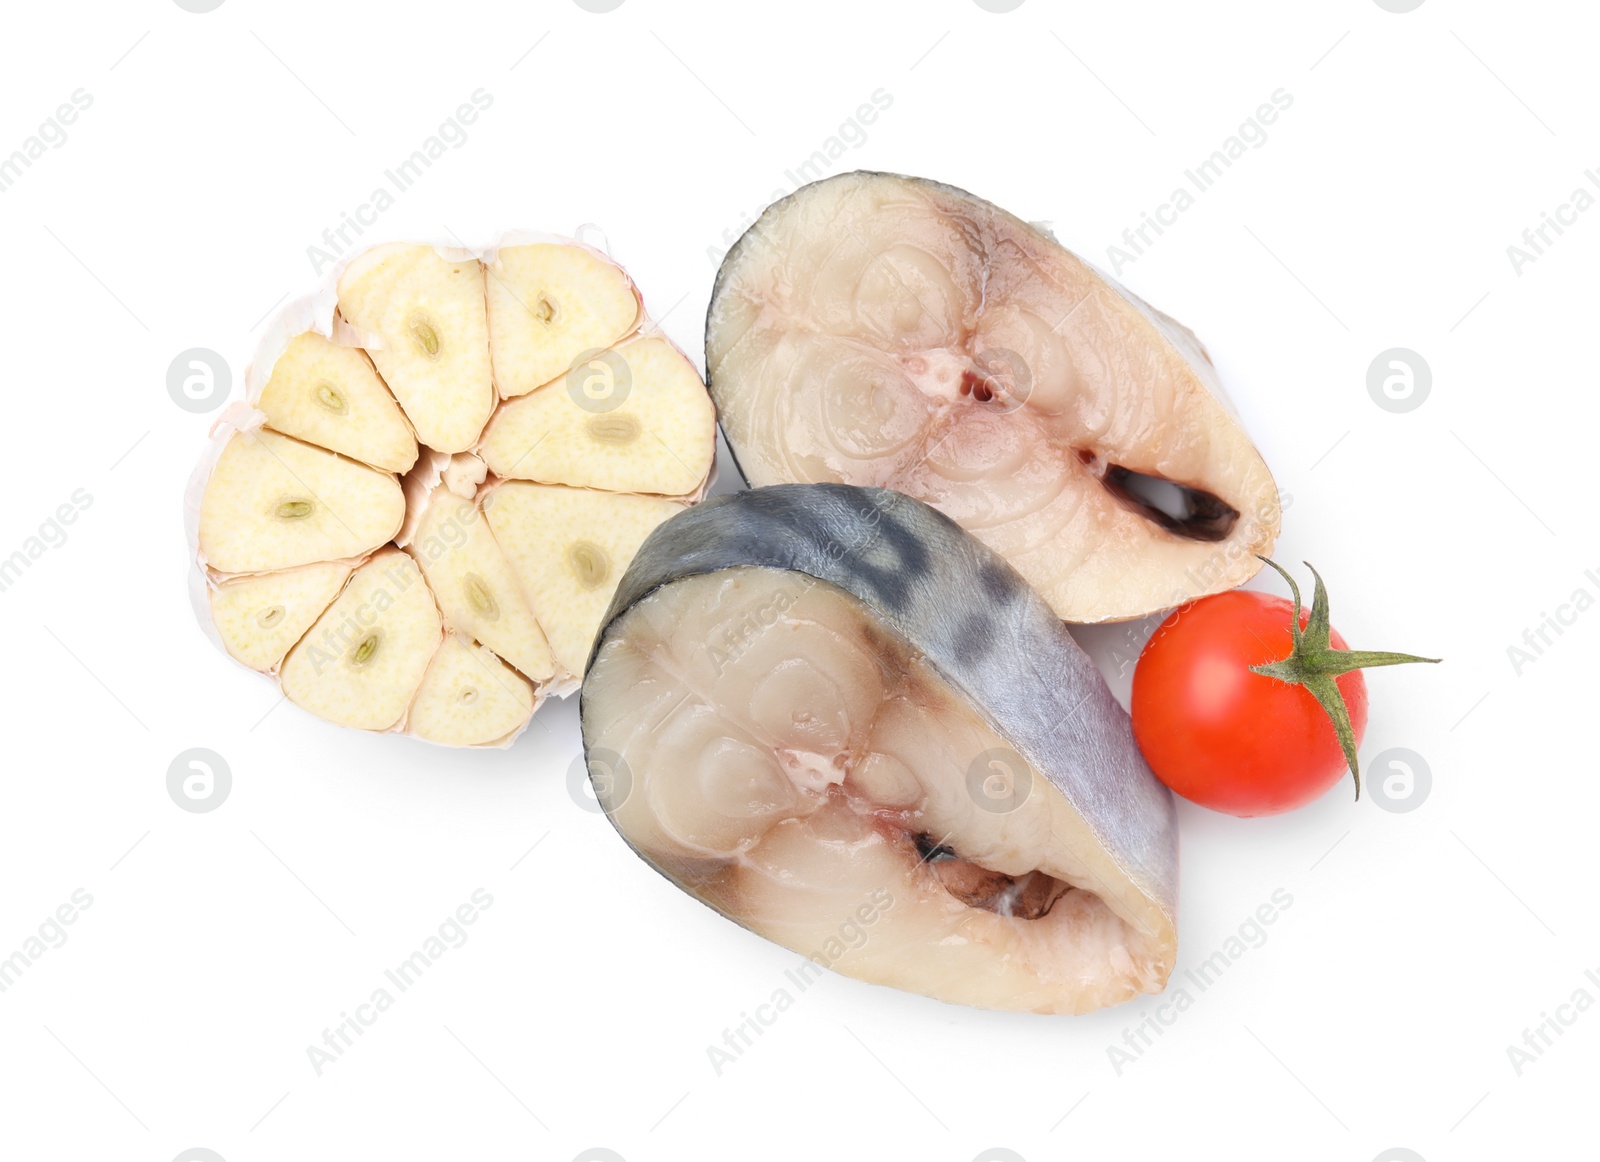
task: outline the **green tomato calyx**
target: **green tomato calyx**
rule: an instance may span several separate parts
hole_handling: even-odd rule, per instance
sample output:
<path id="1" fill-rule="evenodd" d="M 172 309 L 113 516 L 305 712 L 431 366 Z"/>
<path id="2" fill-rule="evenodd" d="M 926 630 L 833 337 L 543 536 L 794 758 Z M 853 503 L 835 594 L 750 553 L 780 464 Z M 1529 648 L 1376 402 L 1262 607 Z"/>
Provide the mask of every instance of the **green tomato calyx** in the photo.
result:
<path id="1" fill-rule="evenodd" d="M 1317 701 L 1331 721 L 1355 782 L 1356 801 L 1360 798 L 1360 776 L 1355 735 L 1346 703 L 1335 679 L 1342 674 L 1365 668 L 1411 663 L 1436 663 L 1442 660 L 1395 652 L 1343 650 L 1332 647 L 1328 595 L 1322 579 L 1310 562 L 1304 562 L 1315 578 L 1312 605 L 1306 626 L 1300 626 L 1301 595 L 1295 580 L 1287 571 L 1266 557 L 1259 558 L 1286 580 L 1295 606 L 1290 628 L 1293 644 L 1289 655 L 1278 661 L 1250 667 L 1251 671 L 1290 684 L 1302 685 Z"/>

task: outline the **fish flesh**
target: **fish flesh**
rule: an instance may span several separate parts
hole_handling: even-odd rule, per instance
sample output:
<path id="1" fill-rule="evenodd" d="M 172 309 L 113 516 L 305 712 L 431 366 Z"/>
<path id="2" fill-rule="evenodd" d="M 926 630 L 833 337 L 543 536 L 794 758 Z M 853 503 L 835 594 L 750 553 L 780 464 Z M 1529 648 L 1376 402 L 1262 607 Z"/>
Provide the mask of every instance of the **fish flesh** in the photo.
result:
<path id="1" fill-rule="evenodd" d="M 1126 714 L 1056 615 L 1004 560 L 927 504 L 884 489 L 801 483 L 720 496 L 672 517 L 644 539 L 605 613 L 580 698 L 585 753 L 596 797 L 626 841 L 661 873 L 727 917 L 807 957 L 808 965 L 966 1005 L 1021 1011 L 1082 1013 L 1163 988 L 1176 952 L 1177 832 L 1172 798 L 1139 756 Z"/>
<path id="2" fill-rule="evenodd" d="M 1051 235 L 966 192 L 940 183 L 891 174 L 855 172 L 813 182 L 768 207 L 728 253 L 717 276 L 706 325 L 706 376 L 730 447 L 750 485 L 830 481 L 892 488 L 931 503 L 1012 563 L 1066 621 L 1097 622 L 1134 618 L 1243 583 L 1258 570 L 1280 530 L 1280 501 L 1269 470 L 1231 411 L 1209 356 L 1194 335 L 1058 244 Z"/>

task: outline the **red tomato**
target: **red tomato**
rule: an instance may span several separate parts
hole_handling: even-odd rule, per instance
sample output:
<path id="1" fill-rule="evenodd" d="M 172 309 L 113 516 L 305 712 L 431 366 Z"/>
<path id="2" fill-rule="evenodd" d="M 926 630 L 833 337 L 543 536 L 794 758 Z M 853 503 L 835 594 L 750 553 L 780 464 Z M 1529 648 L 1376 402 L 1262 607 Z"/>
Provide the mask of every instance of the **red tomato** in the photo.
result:
<path id="1" fill-rule="evenodd" d="M 1310 803 L 1350 773 L 1331 719 L 1307 688 L 1251 672 L 1250 667 L 1283 659 L 1291 653 L 1291 602 L 1262 592 L 1237 590 L 1205 597 L 1176 611 L 1156 631 L 1139 658 L 1132 685 L 1132 723 L 1136 740 L 1154 773 L 1175 793 L 1214 810 L 1247 817 L 1281 813 Z M 1335 678 L 1345 701 L 1358 747 L 1366 728 L 1368 707 L 1365 680 L 1358 669 Z M 1329 641 L 1336 650 L 1348 647 L 1335 631 Z M 1310 612 L 1303 609 L 1299 622 L 1305 626 Z"/>

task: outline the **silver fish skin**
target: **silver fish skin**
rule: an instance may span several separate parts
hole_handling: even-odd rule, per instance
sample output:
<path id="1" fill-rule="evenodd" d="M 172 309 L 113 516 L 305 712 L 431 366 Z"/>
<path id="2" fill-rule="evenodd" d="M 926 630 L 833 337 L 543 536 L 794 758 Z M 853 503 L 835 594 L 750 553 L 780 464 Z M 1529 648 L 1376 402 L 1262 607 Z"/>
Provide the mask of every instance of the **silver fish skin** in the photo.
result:
<path id="1" fill-rule="evenodd" d="M 1006 561 L 933 507 L 893 491 L 838 484 L 776 485 L 712 499 L 671 518 L 648 536 L 617 587 L 590 658 L 591 670 L 626 611 L 665 586 L 726 570 L 757 568 L 804 575 L 843 591 L 906 641 L 1073 807 L 1118 872 L 1105 901 L 1112 911 L 1172 954 L 1177 940 L 1178 834 L 1172 794 L 1151 774 L 1132 737 L 1130 721 L 1094 665 L 1050 608 Z M 581 706 L 586 752 L 599 730 L 586 681 Z"/>

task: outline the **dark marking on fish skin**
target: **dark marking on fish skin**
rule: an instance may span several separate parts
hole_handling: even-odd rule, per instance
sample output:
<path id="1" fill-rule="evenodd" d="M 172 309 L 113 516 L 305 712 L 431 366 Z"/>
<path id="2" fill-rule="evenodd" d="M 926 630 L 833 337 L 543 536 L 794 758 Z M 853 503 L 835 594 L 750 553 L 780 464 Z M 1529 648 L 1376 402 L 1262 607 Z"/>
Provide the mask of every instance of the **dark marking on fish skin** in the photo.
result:
<path id="1" fill-rule="evenodd" d="M 986 656 L 993 649 L 997 634 L 993 618 L 983 613 L 974 613 L 963 618 L 953 632 L 953 644 L 962 660 L 975 662 Z"/>
<path id="2" fill-rule="evenodd" d="M 894 513 L 880 509 L 876 532 L 868 551 L 850 563 L 851 568 L 884 606 L 896 612 L 904 611 L 910 605 L 913 587 L 930 576 L 930 557 L 922 537 Z M 891 565 L 880 565 L 867 558 L 880 545 L 886 547 L 894 559 Z"/>
<path id="3" fill-rule="evenodd" d="M 711 498 L 662 524 L 645 540 L 612 600 L 604 625 L 654 587 L 642 579 L 667 573 L 677 577 L 744 564 L 798 571 L 859 591 L 864 599 L 893 614 L 907 614 L 915 608 L 917 588 L 936 572 L 934 554 L 942 548 L 937 536 L 929 540 L 925 524 L 931 512 L 894 493 L 836 484 L 778 486 Z M 940 514 L 933 514 L 942 526 L 956 527 Z"/>
<path id="4" fill-rule="evenodd" d="M 997 560 L 989 560 L 979 566 L 978 576 L 986 597 L 993 605 L 1002 605 L 1014 599 L 1023 583 L 1018 575 L 1011 569 L 1003 565 Z"/>

